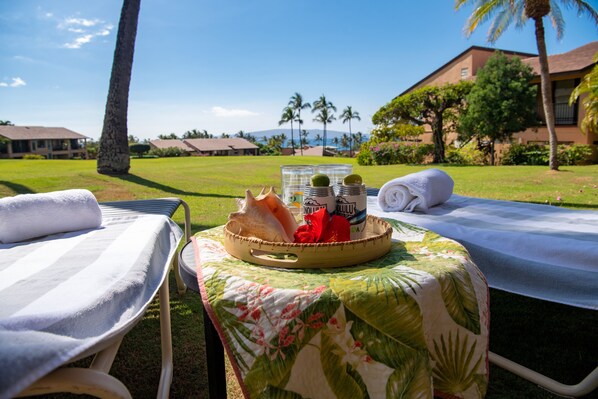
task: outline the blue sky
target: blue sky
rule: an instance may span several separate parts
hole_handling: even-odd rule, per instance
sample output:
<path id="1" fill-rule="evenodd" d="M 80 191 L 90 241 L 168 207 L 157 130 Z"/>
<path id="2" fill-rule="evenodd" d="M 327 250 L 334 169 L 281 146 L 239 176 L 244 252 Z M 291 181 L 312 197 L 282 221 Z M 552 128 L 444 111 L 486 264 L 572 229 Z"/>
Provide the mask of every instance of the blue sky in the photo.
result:
<path id="1" fill-rule="evenodd" d="M 324 93 L 341 110 L 350 104 L 363 118 L 352 123 L 353 131 L 369 132 L 372 127 L 371 116 L 392 98 L 472 45 L 537 53 L 531 22 L 522 31 L 511 27 L 494 46 L 486 41 L 487 23 L 467 39 L 462 30 L 471 9 L 454 10 L 454 1 L 363 1 L 211 0 L 142 0 L 129 101 L 128 133 L 144 139 L 172 132 L 179 135 L 190 129 L 205 129 L 212 134 L 246 132 L 276 128 L 283 108 L 295 92 L 301 93 L 306 101 L 312 102 Z M 17 125 L 63 126 L 98 140 L 101 131 L 122 0 L 0 0 L 0 120 L 9 120 Z M 573 11 L 565 10 L 566 31 L 563 40 L 557 42 L 555 31 L 547 25 L 547 45 L 549 54 L 562 53 L 598 39 L 598 31 L 587 16 L 577 16 Z M 321 127 L 309 113 L 303 115 L 306 129 Z M 347 126 L 336 120 L 328 129 L 348 131 Z"/>

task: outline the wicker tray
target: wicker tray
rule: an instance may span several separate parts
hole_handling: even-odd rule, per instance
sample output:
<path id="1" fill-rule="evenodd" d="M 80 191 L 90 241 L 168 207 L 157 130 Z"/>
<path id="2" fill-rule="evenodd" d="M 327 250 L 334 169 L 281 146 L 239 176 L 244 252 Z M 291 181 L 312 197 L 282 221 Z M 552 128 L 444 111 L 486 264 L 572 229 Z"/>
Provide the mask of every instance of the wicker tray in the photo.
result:
<path id="1" fill-rule="evenodd" d="M 328 268 L 354 265 L 376 259 L 384 255 L 390 251 L 391 245 L 392 228 L 388 222 L 368 214 L 366 222 L 366 238 L 346 242 L 305 244 L 270 242 L 241 236 L 224 228 L 224 246 L 228 253 L 237 258 L 248 262 L 265 266 L 287 268 Z"/>

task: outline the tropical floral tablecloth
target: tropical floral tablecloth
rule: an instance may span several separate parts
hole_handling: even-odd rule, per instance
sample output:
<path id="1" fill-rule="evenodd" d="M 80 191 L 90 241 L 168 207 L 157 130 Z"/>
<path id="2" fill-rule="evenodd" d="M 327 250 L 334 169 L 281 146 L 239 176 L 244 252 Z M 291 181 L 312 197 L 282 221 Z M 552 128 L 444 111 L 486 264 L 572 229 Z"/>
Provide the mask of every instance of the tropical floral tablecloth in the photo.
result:
<path id="1" fill-rule="evenodd" d="M 421 398 L 444 397 L 482 398 L 485 394 L 488 380 L 488 288 L 484 277 L 461 245 L 422 228 L 393 220 L 387 220 L 394 226 L 392 251 L 382 258 L 353 267 L 321 269 L 278 269 L 258 266 L 233 258 L 223 248 L 223 227 L 202 231 L 194 239 L 198 270 L 198 278 L 204 305 L 222 339 L 246 398 Z"/>

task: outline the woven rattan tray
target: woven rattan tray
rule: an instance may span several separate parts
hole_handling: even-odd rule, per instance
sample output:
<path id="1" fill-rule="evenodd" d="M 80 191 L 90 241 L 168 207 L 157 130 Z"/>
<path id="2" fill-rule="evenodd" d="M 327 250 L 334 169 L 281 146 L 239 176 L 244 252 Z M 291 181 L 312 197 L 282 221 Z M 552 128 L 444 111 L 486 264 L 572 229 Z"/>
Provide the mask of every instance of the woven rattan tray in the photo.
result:
<path id="1" fill-rule="evenodd" d="M 248 262 L 265 266 L 287 268 L 328 268 L 354 265 L 376 259 L 384 255 L 390 251 L 391 243 L 392 228 L 388 222 L 368 214 L 366 222 L 366 238 L 346 242 L 330 243 L 300 244 L 292 243 L 269 242 L 255 238 L 241 236 L 224 228 L 224 246 L 228 253 L 237 258 Z"/>

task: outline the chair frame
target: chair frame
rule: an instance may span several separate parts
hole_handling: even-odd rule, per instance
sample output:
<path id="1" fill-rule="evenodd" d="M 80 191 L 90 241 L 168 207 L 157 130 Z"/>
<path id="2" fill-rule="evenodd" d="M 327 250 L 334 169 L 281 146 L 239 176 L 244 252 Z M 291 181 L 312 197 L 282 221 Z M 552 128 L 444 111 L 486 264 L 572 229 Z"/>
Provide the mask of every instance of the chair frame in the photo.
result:
<path id="1" fill-rule="evenodd" d="M 123 331 L 104 341 L 94 346 L 79 356 L 66 362 L 63 366 L 83 358 L 94 355 L 92 362 L 88 368 L 70 367 L 60 367 L 38 380 L 16 396 L 22 397 L 62 392 L 67 392 L 77 394 L 86 394 L 102 398 L 132 398 L 130 392 L 122 382 L 109 374 L 112 365 L 124 336 L 141 320 L 145 312 L 143 312 L 135 319 L 130 321 Z M 157 214 L 171 217 L 180 206 L 184 207 L 185 214 L 184 243 L 188 242 L 191 236 L 190 223 L 190 208 L 186 202 L 178 198 L 163 198 L 146 200 L 120 201 L 100 203 L 103 216 L 126 216 L 150 214 Z M 173 361 L 169 293 L 169 279 L 167 274 L 158 292 L 160 319 L 161 347 L 161 374 L 157 398 L 168 398 L 173 374 Z M 186 286 L 180 276 L 177 251 L 172 259 L 171 266 L 174 270 L 179 294 L 185 294 Z"/>

